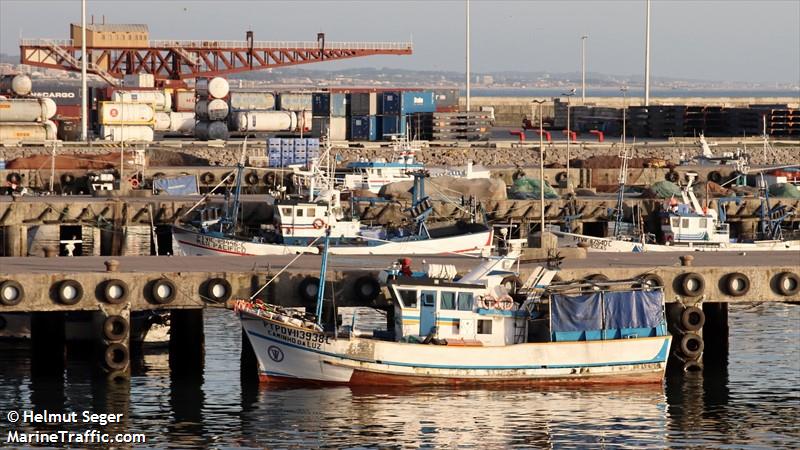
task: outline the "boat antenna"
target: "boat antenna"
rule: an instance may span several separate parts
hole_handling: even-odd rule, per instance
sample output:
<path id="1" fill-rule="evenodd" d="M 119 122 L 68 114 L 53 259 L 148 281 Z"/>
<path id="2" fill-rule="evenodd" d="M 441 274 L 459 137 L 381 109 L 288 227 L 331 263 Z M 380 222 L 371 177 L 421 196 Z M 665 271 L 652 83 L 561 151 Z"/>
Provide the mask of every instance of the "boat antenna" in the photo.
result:
<path id="1" fill-rule="evenodd" d="M 320 269 L 319 284 L 316 303 L 316 317 L 318 325 L 322 326 L 322 315 L 323 301 L 326 279 L 326 273 L 328 258 L 328 251 L 330 232 L 330 226 L 328 225 L 325 230 L 325 236 L 323 241 L 322 258 Z"/>
<path id="2" fill-rule="evenodd" d="M 247 138 L 246 136 L 243 142 L 242 149 L 239 160 L 237 164 L 237 173 L 235 179 L 236 186 L 235 186 L 233 203 L 228 217 L 231 222 L 232 229 L 235 231 L 237 229 L 239 212 L 241 205 L 240 200 L 242 181 L 245 165 L 247 142 Z"/>

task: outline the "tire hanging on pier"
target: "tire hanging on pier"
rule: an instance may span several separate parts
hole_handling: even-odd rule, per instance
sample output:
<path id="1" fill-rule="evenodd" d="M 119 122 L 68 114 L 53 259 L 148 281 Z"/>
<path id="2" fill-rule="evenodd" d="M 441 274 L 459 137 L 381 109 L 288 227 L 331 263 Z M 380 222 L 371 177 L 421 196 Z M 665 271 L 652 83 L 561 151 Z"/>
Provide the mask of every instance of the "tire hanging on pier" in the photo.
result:
<path id="1" fill-rule="evenodd" d="M 718 184 L 722 181 L 722 175 L 717 171 L 710 171 L 707 176 L 707 180 Z"/>
<path id="2" fill-rule="evenodd" d="M 779 294 L 786 296 L 791 296 L 800 292 L 800 278 L 797 274 L 790 272 L 782 272 L 775 276 L 775 287 Z"/>
<path id="3" fill-rule="evenodd" d="M 232 290 L 231 285 L 225 278 L 212 278 L 205 283 L 204 296 L 216 303 L 223 303 L 232 297 Z"/>
<path id="4" fill-rule="evenodd" d="M 210 185 L 214 183 L 215 179 L 215 175 L 213 173 L 209 172 L 205 172 L 200 176 L 200 180 L 202 184 L 206 185 Z"/>
<path id="5" fill-rule="evenodd" d="M 664 286 L 664 282 L 662 278 L 656 274 L 652 273 L 649 273 L 638 276 L 640 287 L 652 289 Z"/>
<path id="6" fill-rule="evenodd" d="M 258 176 L 255 172 L 251 172 L 246 175 L 245 180 L 246 183 L 251 186 L 257 185 L 259 181 L 259 177 Z"/>
<path id="7" fill-rule="evenodd" d="M 62 186 L 70 186 L 74 184 L 76 180 L 75 176 L 71 173 L 63 173 L 60 177 L 60 181 Z"/>
<path id="8" fill-rule="evenodd" d="M 20 174 L 16 172 L 11 172 L 13 173 L 9 173 L 6 177 L 6 181 L 11 184 L 20 184 L 21 180 L 21 176 Z"/>
<path id="9" fill-rule="evenodd" d="M 271 186 L 275 184 L 276 177 L 274 172 L 269 172 L 265 174 L 264 179 L 264 183 L 269 186 Z"/>
<path id="10" fill-rule="evenodd" d="M 172 302 L 176 296 L 177 290 L 175 284 L 171 281 L 165 278 L 155 280 L 151 283 L 150 294 L 153 301 L 158 304 L 167 304 Z"/>
<path id="11" fill-rule="evenodd" d="M 704 292 L 705 286 L 704 278 L 700 274 L 693 272 L 688 272 L 681 277 L 680 286 L 683 295 L 695 297 L 700 295 Z"/>
<path id="12" fill-rule="evenodd" d="M 0 304 L 7 306 L 14 306 L 20 303 L 24 299 L 25 295 L 23 286 L 18 282 L 14 280 L 6 280 L 1 282 L 0 283 Z"/>
<path id="13" fill-rule="evenodd" d="M 675 171 L 671 170 L 665 174 L 665 178 L 666 180 L 674 183 L 678 181 L 680 177 L 679 174 Z"/>
<path id="14" fill-rule="evenodd" d="M 82 299 L 84 291 L 82 286 L 78 281 L 67 279 L 69 280 L 64 280 L 59 283 L 56 288 L 56 300 L 63 305 L 75 305 Z"/>
<path id="15" fill-rule="evenodd" d="M 567 179 L 567 172 L 563 171 L 564 172 L 560 172 L 555 175 L 555 180 L 557 184 L 565 183 Z"/>
<path id="16" fill-rule="evenodd" d="M 689 360 L 685 362 L 684 363 L 682 369 L 685 373 L 694 372 L 698 372 L 703 370 L 703 366 L 702 365 L 699 361 L 692 359 Z"/>
<path id="17" fill-rule="evenodd" d="M 684 309 L 681 314 L 680 321 L 681 327 L 686 331 L 697 331 L 701 329 L 705 322 L 705 315 L 702 309 L 695 306 L 689 306 Z"/>
<path id="18" fill-rule="evenodd" d="M 113 342 L 118 342 L 124 339 L 128 334 L 130 326 L 128 320 L 121 316 L 117 315 L 111 315 L 104 320 L 103 327 L 103 334 L 106 340 Z"/>
<path id="19" fill-rule="evenodd" d="M 120 343 L 112 343 L 104 350 L 104 362 L 107 368 L 113 371 L 125 369 L 129 362 L 129 351 L 127 347 Z"/>
<path id="20" fill-rule="evenodd" d="M 751 286 L 749 278 L 745 274 L 738 272 L 727 274 L 723 281 L 723 291 L 727 294 L 734 297 L 739 297 L 748 293 Z"/>
<path id="21" fill-rule="evenodd" d="M 316 300 L 318 291 L 319 291 L 320 281 L 317 277 L 308 276 L 301 281 L 298 286 L 298 293 L 303 300 L 310 302 Z"/>
<path id="22" fill-rule="evenodd" d="M 365 302 L 371 302 L 377 298 L 380 293 L 380 285 L 374 277 L 367 275 L 368 276 L 363 276 L 355 280 L 353 287 L 354 296 L 359 300 Z"/>
<path id="23" fill-rule="evenodd" d="M 703 352 L 704 348 L 704 342 L 702 337 L 695 333 L 690 332 L 683 335 L 680 342 L 680 350 L 687 358 L 694 359 L 698 359 Z"/>
<path id="24" fill-rule="evenodd" d="M 117 279 L 111 279 L 104 282 L 103 287 L 103 300 L 110 304 L 121 304 L 127 299 L 129 291 L 128 285 L 124 281 Z"/>

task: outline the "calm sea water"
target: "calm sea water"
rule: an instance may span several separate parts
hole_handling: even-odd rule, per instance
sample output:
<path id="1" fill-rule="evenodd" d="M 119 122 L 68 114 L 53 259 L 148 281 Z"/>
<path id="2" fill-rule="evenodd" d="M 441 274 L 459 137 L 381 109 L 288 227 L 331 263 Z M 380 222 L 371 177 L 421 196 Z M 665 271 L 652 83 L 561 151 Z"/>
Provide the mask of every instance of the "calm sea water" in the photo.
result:
<path id="1" fill-rule="evenodd" d="M 312 448 L 325 447 L 348 448 L 584 448 L 588 447 L 627 448 L 691 447 L 696 448 L 800 448 L 800 306 L 774 304 L 752 308 L 732 307 L 729 368 L 667 378 L 665 385 L 646 388 L 568 389 L 382 389 L 318 388 L 270 389 L 242 381 L 239 372 L 240 333 L 231 312 L 216 310 L 206 312 L 206 369 L 194 378 L 171 379 L 166 353 L 146 354 L 129 383 L 113 384 L 92 380 L 87 362 L 71 362 L 63 379 L 30 380 L 28 350 L 3 348 L 0 356 L 0 424 L 3 440 L 12 427 L 6 420 L 6 410 L 90 411 L 124 414 L 124 423 L 106 427 L 105 432 L 131 431 L 147 434 L 147 448 Z M 54 429 L 42 425 L 25 431 Z M 80 426 L 60 428 L 84 431 Z"/>

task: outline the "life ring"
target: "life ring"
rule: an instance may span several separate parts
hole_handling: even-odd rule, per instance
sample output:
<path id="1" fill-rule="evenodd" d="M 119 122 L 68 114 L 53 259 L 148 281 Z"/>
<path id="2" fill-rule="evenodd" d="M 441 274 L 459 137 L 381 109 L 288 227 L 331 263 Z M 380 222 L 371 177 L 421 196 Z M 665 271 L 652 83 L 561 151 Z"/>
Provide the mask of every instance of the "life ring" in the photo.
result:
<path id="1" fill-rule="evenodd" d="M 707 176 L 707 180 L 718 184 L 722 181 L 722 175 L 717 171 L 710 171 Z"/>
<path id="2" fill-rule="evenodd" d="M 742 273 L 736 272 L 727 275 L 723 281 L 723 291 L 729 295 L 735 297 L 739 297 L 744 295 L 750 290 L 751 284 L 748 276 Z"/>
<path id="3" fill-rule="evenodd" d="M 215 176 L 213 173 L 209 172 L 205 172 L 200 176 L 200 180 L 202 184 L 209 185 L 213 184 L 215 180 Z"/>
<path id="4" fill-rule="evenodd" d="M 566 182 L 567 178 L 567 172 L 563 171 L 558 173 L 555 176 L 555 181 L 559 184 L 563 183 L 561 182 Z"/>
<path id="5" fill-rule="evenodd" d="M 782 272 L 775 276 L 775 286 L 779 294 L 786 296 L 791 296 L 800 292 L 800 278 L 797 274 L 790 272 Z"/>
<path id="6" fill-rule="evenodd" d="M 219 303 L 225 302 L 232 297 L 232 290 L 231 285 L 225 278 L 212 278 L 207 281 L 205 285 L 205 296 L 214 302 Z"/>
<path id="7" fill-rule="evenodd" d="M 510 310 L 513 308 L 514 302 L 513 298 L 509 295 L 503 295 L 497 299 L 496 303 L 497 309 L 504 310 Z"/>
<path id="8" fill-rule="evenodd" d="M 23 300 L 25 295 L 23 287 L 20 283 L 14 280 L 6 280 L 0 283 L 0 304 L 7 306 L 13 306 L 18 304 Z"/>
<path id="9" fill-rule="evenodd" d="M 129 351 L 127 347 L 120 343 L 112 343 L 104 350 L 104 361 L 107 368 L 111 370 L 121 370 L 128 366 L 129 360 Z"/>
<path id="10" fill-rule="evenodd" d="M 700 295 L 704 292 L 705 284 L 704 278 L 700 274 L 693 272 L 688 272 L 681 277 L 680 286 L 683 295 L 695 297 Z"/>
<path id="11" fill-rule="evenodd" d="M 312 226 L 316 229 L 320 229 L 324 227 L 325 226 L 325 222 L 322 219 L 318 218 L 313 221 Z"/>
<path id="12" fill-rule="evenodd" d="M 113 342 L 118 342 L 124 339 L 128 334 L 130 326 L 128 320 L 119 315 L 111 315 L 104 320 L 103 327 L 103 334 L 106 340 Z"/>
<path id="13" fill-rule="evenodd" d="M 60 181 L 62 186 L 67 186 L 71 185 L 75 183 L 75 176 L 70 173 L 63 173 L 60 177 Z"/>
<path id="14" fill-rule="evenodd" d="M 690 332 L 683 335 L 680 342 L 680 350 L 687 358 L 696 359 L 703 353 L 704 347 L 704 342 L 701 336 L 695 333 Z"/>
<path id="15" fill-rule="evenodd" d="M 269 172 L 265 174 L 264 179 L 264 183 L 267 185 L 273 185 L 275 184 L 276 176 L 274 172 Z"/>
<path id="16" fill-rule="evenodd" d="M 481 302 L 483 304 L 483 308 L 486 309 L 492 309 L 496 306 L 497 300 L 493 296 L 489 295 L 486 295 L 482 297 Z"/>
<path id="17" fill-rule="evenodd" d="M 161 278 L 153 281 L 150 288 L 149 292 L 153 301 L 158 304 L 167 304 L 173 301 L 177 293 L 176 285 L 170 280 L 165 278 Z"/>
<path id="18" fill-rule="evenodd" d="M 364 302 L 371 302 L 377 298 L 380 293 L 381 286 L 374 277 L 367 275 L 356 279 L 353 286 L 353 290 L 355 298 Z"/>
<path id="19" fill-rule="evenodd" d="M 309 302 L 316 300 L 318 293 L 320 284 L 320 280 L 316 277 L 308 276 L 302 280 L 299 284 L 297 289 L 299 294 L 304 301 Z"/>
<path id="20" fill-rule="evenodd" d="M 703 326 L 705 322 L 705 315 L 702 309 L 695 306 L 689 306 L 682 311 L 680 318 L 681 327 L 686 331 L 692 331 L 692 332 L 700 330 Z"/>
<path id="21" fill-rule="evenodd" d="M 133 189 L 137 188 L 141 185 L 140 184 L 139 180 L 135 178 L 131 178 L 129 181 L 130 184 Z"/>
<path id="22" fill-rule="evenodd" d="M 104 301 L 110 304 L 121 304 L 127 299 L 129 291 L 128 285 L 124 281 L 117 279 L 111 279 L 104 282 L 102 292 Z"/>
<path id="23" fill-rule="evenodd" d="M 665 179 L 668 181 L 673 182 L 673 183 L 678 181 L 680 177 L 678 173 L 675 171 L 670 171 L 665 174 Z"/>
<path id="24" fill-rule="evenodd" d="M 249 185 L 254 186 L 252 185 L 257 185 L 259 181 L 259 179 L 258 175 L 254 172 L 251 172 L 247 174 L 245 178 L 245 182 Z"/>
<path id="25" fill-rule="evenodd" d="M 75 305 L 81 300 L 84 292 L 82 285 L 76 280 L 67 279 L 60 282 L 56 288 L 56 300 L 60 303 L 66 305 Z"/>
<path id="26" fill-rule="evenodd" d="M 639 277 L 639 284 L 641 288 L 650 289 L 658 288 L 664 286 L 663 279 L 659 276 L 652 273 L 647 273 L 649 274 L 644 274 Z"/>
<path id="27" fill-rule="evenodd" d="M 11 172 L 13 173 L 9 173 L 6 177 L 7 182 L 8 182 L 12 184 L 20 184 L 21 180 L 21 176 L 20 174 L 16 172 Z"/>

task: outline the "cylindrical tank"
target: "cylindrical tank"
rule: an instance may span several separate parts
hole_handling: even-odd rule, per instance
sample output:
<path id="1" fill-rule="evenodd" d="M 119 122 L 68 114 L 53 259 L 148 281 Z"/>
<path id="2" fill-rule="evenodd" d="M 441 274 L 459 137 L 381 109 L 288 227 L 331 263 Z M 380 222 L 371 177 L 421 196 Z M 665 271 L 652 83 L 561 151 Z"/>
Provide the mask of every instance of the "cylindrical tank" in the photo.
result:
<path id="1" fill-rule="evenodd" d="M 195 126 L 195 114 L 192 112 L 170 112 L 170 124 L 169 131 L 191 134 L 194 130 Z"/>
<path id="2" fill-rule="evenodd" d="M 154 131 L 170 131 L 170 126 L 171 120 L 170 113 L 166 112 L 156 112 L 155 116 L 155 120 L 153 125 Z"/>
<path id="3" fill-rule="evenodd" d="M 112 102 L 123 103 L 127 104 L 134 103 L 139 104 L 143 103 L 152 105 L 158 111 L 167 111 L 171 109 L 172 105 L 172 97 L 161 90 L 134 91 L 130 90 L 119 90 L 113 92 L 111 99 Z"/>
<path id="4" fill-rule="evenodd" d="M 0 91 L 9 91 L 20 96 L 26 96 L 30 94 L 32 89 L 32 82 L 29 76 L 22 74 L 16 75 L 7 75 L 0 78 Z"/>
<path id="5" fill-rule="evenodd" d="M 100 135 L 102 139 L 118 142 L 127 141 L 153 141 L 154 136 L 152 127 L 144 125 L 128 125 L 124 126 L 118 125 L 102 125 L 100 128 Z"/>
<path id="6" fill-rule="evenodd" d="M 195 125 L 194 133 L 196 138 L 200 140 L 228 139 L 228 129 L 224 122 L 220 121 L 198 121 Z"/>
<path id="7" fill-rule="evenodd" d="M 295 113 L 290 111 L 243 111 L 235 113 L 235 117 L 232 121 L 233 128 L 239 131 L 257 131 L 261 132 L 268 131 L 294 131 L 297 126 L 297 117 Z"/>
<path id="8" fill-rule="evenodd" d="M 53 117 L 56 113 L 57 106 L 53 100 L 49 98 L 43 98 L 39 99 L 10 99 L 0 100 L 0 122 L 43 122 Z"/>
<path id="9" fill-rule="evenodd" d="M 148 104 L 134 103 L 101 102 L 98 114 L 100 125 L 151 125 L 155 118 L 155 112 L 152 106 Z"/>
<path id="10" fill-rule="evenodd" d="M 240 91 L 231 91 L 230 93 L 229 102 L 231 110 L 247 111 L 256 110 L 274 110 L 276 102 L 274 94 L 270 92 Z"/>
<path id="11" fill-rule="evenodd" d="M 54 122 L 50 121 L 46 121 L 42 123 L 20 122 L 4 122 L 0 128 L 0 142 L 19 141 L 38 142 L 42 142 L 46 140 L 55 140 L 57 137 L 57 128 Z"/>
<path id="12" fill-rule="evenodd" d="M 228 95 L 230 86 L 226 79 L 219 77 L 215 77 L 211 79 L 203 78 L 197 79 L 195 87 L 198 96 L 220 99 L 225 97 Z"/>
<path id="13" fill-rule="evenodd" d="M 296 113 L 297 117 L 297 124 L 296 131 L 308 132 L 312 130 L 312 126 L 313 116 L 312 111 L 306 110 L 307 111 L 298 112 Z"/>
<path id="14" fill-rule="evenodd" d="M 229 110 L 228 104 L 224 100 L 218 99 L 214 99 L 212 100 L 198 100 L 195 109 L 195 113 L 197 114 L 198 118 L 212 120 L 223 120 L 228 116 Z"/>

